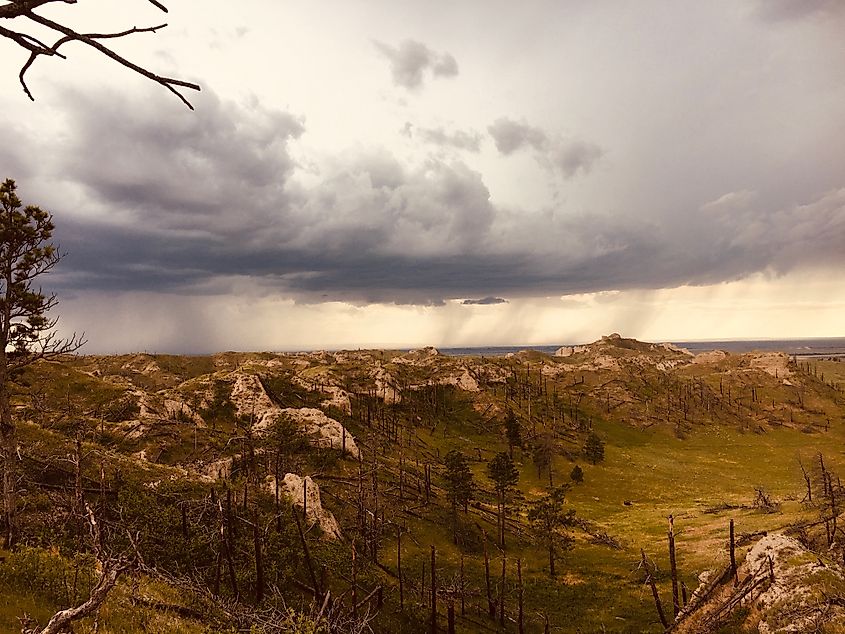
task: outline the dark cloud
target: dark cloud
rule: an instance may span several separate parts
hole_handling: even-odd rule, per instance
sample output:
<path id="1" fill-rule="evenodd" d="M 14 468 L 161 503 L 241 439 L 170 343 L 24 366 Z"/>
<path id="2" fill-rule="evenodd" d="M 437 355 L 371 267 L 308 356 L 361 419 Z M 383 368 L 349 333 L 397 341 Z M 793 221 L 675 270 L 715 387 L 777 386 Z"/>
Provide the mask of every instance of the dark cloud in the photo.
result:
<path id="1" fill-rule="evenodd" d="M 506 118 L 500 118 L 487 128 L 500 154 L 507 156 L 524 149 L 533 149 L 538 163 L 551 170 L 559 173 L 566 179 L 572 178 L 579 173 L 586 174 L 590 172 L 594 163 L 605 153 L 597 144 L 582 141 L 550 136 L 540 128 Z"/>
<path id="2" fill-rule="evenodd" d="M 474 130 L 467 131 L 461 130 L 457 130 L 450 132 L 441 127 L 432 128 L 416 127 L 407 122 L 404 131 L 410 137 L 416 137 L 424 142 L 444 147 L 451 147 L 457 149 L 478 153 L 480 150 L 482 135 Z"/>
<path id="3" fill-rule="evenodd" d="M 500 118 L 487 128 L 500 154 L 509 155 L 525 147 L 530 147 L 539 152 L 544 152 L 549 144 L 549 140 L 545 132 L 538 128 L 506 118 Z"/>
<path id="4" fill-rule="evenodd" d="M 824 16 L 842 12 L 845 8 L 845 4 L 840 0 L 757 0 L 756 15 L 766 21 L 773 22 L 805 19 L 814 16 Z"/>
<path id="5" fill-rule="evenodd" d="M 434 76 L 447 77 L 453 77 L 458 75 L 459 71 L 456 59 L 450 53 L 444 53 L 435 57 L 435 60 L 432 66 L 432 72 Z"/>
<path id="6" fill-rule="evenodd" d="M 477 299 L 467 299 L 463 300 L 462 305 L 494 305 L 508 303 L 506 299 L 498 297 L 488 296 L 483 298 Z"/>
<path id="7" fill-rule="evenodd" d="M 197 100 L 197 112 L 166 108 L 154 95 L 149 107 L 130 97 L 114 93 L 96 95 L 70 91 L 63 96 L 71 133 L 57 143 L 56 160 L 66 159 L 54 168 L 61 179 L 83 184 L 92 201 L 106 210 L 110 223 L 193 239 L 208 237 L 223 241 L 240 239 L 261 230 L 287 212 L 286 182 L 295 166 L 286 146 L 304 131 L 300 120 L 285 112 L 268 109 L 255 102 L 243 105 L 222 101 L 208 89 Z"/>
<path id="8" fill-rule="evenodd" d="M 459 71 L 457 61 L 450 53 L 438 53 L 430 49 L 423 43 L 413 40 L 405 40 L 396 47 L 377 41 L 374 44 L 379 53 L 387 59 L 390 65 L 393 82 L 397 85 L 410 90 L 421 87 L 426 72 L 430 71 L 433 77 L 452 77 L 457 76 Z"/>
<path id="9" fill-rule="evenodd" d="M 548 158 L 554 168 L 560 171 L 565 178 L 571 178 L 580 172 L 586 174 L 590 172 L 594 163 L 603 155 L 603 150 L 596 144 L 579 141 L 575 141 L 558 145 L 549 153 Z"/>
<path id="10" fill-rule="evenodd" d="M 66 136 L 42 156 L 42 176 L 19 184 L 23 199 L 38 202 L 55 214 L 58 241 L 69 254 L 48 284 L 67 292 L 152 290 L 170 293 L 216 295 L 230 293 L 246 280 L 265 291 L 312 302 L 331 300 L 435 304 L 454 298 L 484 298 L 470 303 L 493 303 L 502 297 L 549 296 L 614 289 L 659 288 L 735 280 L 759 271 L 786 272 L 800 267 L 845 267 L 845 186 L 800 204 L 769 205 L 764 196 L 745 190 L 727 193 L 694 209 L 678 209 L 664 217 L 575 213 L 562 209 L 534 212 L 496 207 L 480 174 L 462 162 L 433 159 L 409 168 L 384 150 L 340 157 L 311 187 L 299 183 L 289 146 L 304 130 L 299 118 L 254 103 L 234 104 L 205 91 L 194 114 L 170 107 L 166 96 L 153 91 L 140 100 L 118 95 L 65 93 Z M 587 146 L 572 157 L 563 157 L 559 169 L 576 173 L 597 154 Z M 12 165 L 25 149 L 5 149 Z"/>
<path id="11" fill-rule="evenodd" d="M 37 157 L 30 153 L 21 152 L 21 148 L 26 147 L 25 136 L 11 126 L 5 126 L 3 130 L 3 139 L 0 143 L 0 176 L 0 183 L 8 178 L 24 180 L 36 170 L 38 161 Z"/>

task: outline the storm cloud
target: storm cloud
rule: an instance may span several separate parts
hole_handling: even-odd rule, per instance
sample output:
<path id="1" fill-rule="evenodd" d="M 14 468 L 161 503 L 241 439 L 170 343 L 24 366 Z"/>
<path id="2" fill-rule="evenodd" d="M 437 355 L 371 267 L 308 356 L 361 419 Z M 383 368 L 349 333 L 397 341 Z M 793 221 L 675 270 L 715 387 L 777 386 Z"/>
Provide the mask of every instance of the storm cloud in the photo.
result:
<path id="1" fill-rule="evenodd" d="M 508 303 L 506 299 L 498 297 L 487 296 L 483 298 L 477 299 L 466 299 L 462 301 L 462 305 L 495 305 Z"/>
<path id="2" fill-rule="evenodd" d="M 175 77 L 197 77 L 204 86 L 191 113 L 163 89 L 103 60 L 34 66 L 32 80 L 44 87 L 31 104 L 15 82 L 21 62 L 0 54 L 11 89 L 1 93 L 0 177 L 16 177 L 22 198 L 55 213 L 57 241 L 68 256 L 43 283 L 63 297 L 147 293 L 165 304 L 182 297 L 249 309 L 255 296 L 321 309 L 328 302 L 388 304 L 439 305 L 480 320 L 513 311 L 530 299 L 631 289 L 676 289 L 764 277 L 776 287 L 782 274 L 840 280 L 845 258 L 845 197 L 841 33 L 831 15 L 843 13 L 830 2 L 646 3 L 646 8 L 543 0 L 526 9 L 512 4 L 455 3 L 436 13 L 408 3 L 338 3 L 332 22 L 316 6 L 249 5 L 250 36 L 221 38 L 217 49 L 195 33 L 163 32 L 158 40 Z M 278 47 L 280 22 L 286 14 L 286 44 L 302 55 L 280 55 L 271 78 L 260 62 Z M 197 25 L 215 29 L 231 22 L 222 3 L 215 4 Z M 484 37 L 467 37 L 468 19 Z M 125 43 L 148 52 L 145 39 Z M 508 305 L 475 306 L 505 298 Z M 546 333 L 564 323 L 550 320 Z"/>
<path id="3" fill-rule="evenodd" d="M 544 130 L 507 118 L 500 118 L 488 127 L 488 131 L 500 153 L 507 156 L 525 147 L 530 147 L 539 152 L 545 152 L 549 144 L 549 140 Z"/>
<path id="4" fill-rule="evenodd" d="M 389 62 L 393 83 L 409 90 L 417 89 L 422 86 L 425 75 L 429 74 L 433 77 L 456 77 L 459 71 L 457 62 L 451 54 L 432 51 L 424 43 L 410 39 L 402 41 L 397 47 L 378 41 L 374 41 L 375 49 Z"/>
<path id="5" fill-rule="evenodd" d="M 61 248 L 70 253 L 51 282 L 63 291 L 152 291 L 193 295 L 226 295 L 246 279 L 263 293 L 294 297 L 303 302 L 341 301 L 436 305 L 453 298 L 473 298 L 467 304 L 493 304 L 507 298 L 560 295 L 616 289 L 661 288 L 735 280 L 759 271 L 781 273 L 802 267 L 845 265 L 845 188 L 824 192 L 814 199 L 773 207 L 753 190 L 732 191 L 665 217 L 508 208 L 494 204 L 481 174 L 460 160 L 433 159 L 407 165 L 385 149 L 346 153 L 307 185 L 299 179 L 292 148 L 308 129 L 299 117 L 252 102 L 234 103 L 205 91 L 194 114 L 162 106 L 157 92 L 140 101 L 116 94 L 85 94 L 69 91 L 64 95 L 68 132 L 34 183 L 19 182 L 21 195 L 54 211 Z M 497 141 L 513 152 L 542 143 L 536 130 L 499 126 Z M 586 158 L 562 156 L 559 169 L 577 173 Z M 93 107 L 103 100 L 113 104 L 114 116 Z"/>
<path id="6" fill-rule="evenodd" d="M 479 132 L 472 130 L 460 130 L 448 131 L 442 127 L 429 128 L 423 127 L 416 127 L 408 122 L 403 131 L 411 138 L 415 138 L 424 142 L 445 148 L 452 148 L 476 153 L 480 151 L 481 147 L 482 136 Z"/>
<path id="7" fill-rule="evenodd" d="M 805 19 L 816 16 L 828 16 L 838 13 L 842 13 L 845 8 L 840 0 L 758 0 L 756 11 L 757 15 L 764 20 L 774 22 Z"/>
<path id="8" fill-rule="evenodd" d="M 605 152 L 595 143 L 549 135 L 542 129 L 504 117 L 498 119 L 487 128 L 499 152 L 506 157 L 524 149 L 534 149 L 535 158 L 539 164 L 560 174 L 566 179 L 576 176 L 579 172 L 585 174 L 590 172 L 594 164 Z"/>

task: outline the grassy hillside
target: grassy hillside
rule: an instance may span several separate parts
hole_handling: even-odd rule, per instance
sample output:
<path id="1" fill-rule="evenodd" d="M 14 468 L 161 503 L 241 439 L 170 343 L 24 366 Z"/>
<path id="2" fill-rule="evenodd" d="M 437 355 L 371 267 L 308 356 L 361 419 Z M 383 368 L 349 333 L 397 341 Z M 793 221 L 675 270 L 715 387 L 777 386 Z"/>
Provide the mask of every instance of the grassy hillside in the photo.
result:
<path id="1" fill-rule="evenodd" d="M 431 619 L 431 559 L 434 546 L 437 625 L 446 632 L 449 604 L 454 605 L 457 632 L 517 631 L 519 597 L 523 596 L 523 630 L 531 632 L 638 632 L 663 631 L 640 563 L 642 549 L 658 565 L 657 587 L 667 610 L 672 611 L 666 531 L 668 515 L 674 515 L 679 576 L 691 594 L 699 573 L 727 561 L 728 520 L 735 519 L 738 535 L 783 530 L 819 518 L 819 503 L 808 504 L 802 468 L 817 482 L 822 454 L 826 473 L 841 474 L 845 460 L 845 364 L 829 360 L 808 364 L 775 354 L 691 356 L 676 349 L 611 336 L 561 358 L 528 351 L 504 358 L 446 358 L 429 349 L 409 353 L 373 351 L 287 355 L 227 353 L 208 357 L 137 355 L 68 358 L 62 363 L 41 363 L 19 378 L 16 398 L 21 454 L 20 541 L 0 562 L 0 580 L 6 599 L 0 615 L 2 631 L 20 631 L 17 618 L 26 612 L 43 624 L 53 611 L 84 599 L 97 573 L 80 499 L 88 502 L 102 521 L 109 552 L 132 556 L 136 573 L 124 577 L 100 611 L 99 632 L 226 631 L 284 622 L 287 631 L 308 631 L 307 614 L 337 631 L 424 631 Z M 565 510 L 574 510 L 576 520 L 557 534 L 557 576 L 551 579 L 545 534 L 529 522 L 529 511 L 552 487 L 567 484 Z M 281 483 L 286 473 L 308 476 L 319 486 L 321 503 L 336 519 L 342 537 L 333 540 L 303 508 L 299 492 L 288 498 Z M 508 497 L 504 551 L 497 544 L 497 498 L 486 465 L 499 452 L 511 453 L 520 478 Z M 453 449 L 466 456 L 476 489 L 466 510 L 451 511 L 444 458 Z M 592 465 L 583 452 L 590 433 L 604 442 L 604 459 Z M 505 615 L 488 616 L 485 549 L 494 601 L 504 597 Z M 508 411 L 517 419 L 522 443 L 507 441 Z M 802 530 L 806 541 L 819 542 L 819 525 Z M 583 470 L 583 483 L 569 480 L 576 464 Z M 551 467 L 542 460 L 543 447 L 551 451 Z M 76 631 L 92 631 L 90 618 Z M 400 535 L 402 580 L 398 578 Z M 742 544 L 739 557 L 755 542 Z"/>

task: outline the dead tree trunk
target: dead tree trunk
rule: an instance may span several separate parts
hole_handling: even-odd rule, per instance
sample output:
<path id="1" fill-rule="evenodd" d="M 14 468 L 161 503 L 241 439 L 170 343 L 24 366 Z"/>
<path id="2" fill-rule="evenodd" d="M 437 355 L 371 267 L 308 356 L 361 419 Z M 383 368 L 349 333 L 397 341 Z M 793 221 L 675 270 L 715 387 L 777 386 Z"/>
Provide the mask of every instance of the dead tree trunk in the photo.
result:
<path id="1" fill-rule="evenodd" d="M 315 591 L 319 595 L 323 592 L 318 581 L 314 568 L 310 554 L 310 550 L 307 543 L 303 529 L 302 524 L 299 519 L 296 509 L 294 508 L 292 511 L 295 521 L 302 546 L 308 572 Z M 354 543 L 353 546 L 353 566 L 355 562 L 355 556 Z M 354 582 L 353 584 L 353 592 L 354 590 Z"/>
<path id="2" fill-rule="evenodd" d="M 729 527 L 730 537 L 730 557 L 731 573 L 734 578 L 735 583 L 738 582 L 738 571 L 736 563 L 735 554 L 735 531 L 734 520 L 731 518 Z"/>
<path id="3" fill-rule="evenodd" d="M 490 574 L 489 554 L 487 546 L 487 537 L 486 532 L 483 532 L 484 555 L 486 590 L 488 606 L 488 613 L 491 619 L 496 617 L 496 603 L 492 594 L 492 588 Z"/>
<path id="4" fill-rule="evenodd" d="M 437 590 L 436 567 L 436 551 L 433 545 L 431 547 L 431 613 L 430 630 L 432 634 L 436 634 L 437 630 Z"/>
<path id="5" fill-rule="evenodd" d="M 521 559 L 517 559 L 518 587 L 518 618 L 517 622 L 518 628 L 518 634 L 524 634 L 524 606 L 523 604 L 524 598 L 521 568 Z"/>
<path id="6" fill-rule="evenodd" d="M 505 594 L 506 572 L 506 558 L 504 554 L 502 556 L 502 566 L 501 581 L 499 595 L 499 622 L 500 626 L 504 626 L 505 620 Z"/>
<path id="7" fill-rule="evenodd" d="M 399 582 L 400 606 L 400 611 L 404 611 L 404 587 L 402 567 L 402 557 L 401 534 L 401 528 L 397 526 L 397 571 Z"/>
<path id="8" fill-rule="evenodd" d="M 461 616 L 465 616 L 465 585 L 464 562 L 464 556 L 461 552 L 460 563 L 460 594 Z"/>
<path id="9" fill-rule="evenodd" d="M 357 621 L 357 569 L 357 561 L 355 545 L 353 541 L 352 546 L 352 583 L 351 596 L 353 615 L 353 619 Z"/>
<path id="10" fill-rule="evenodd" d="M 668 538 L 669 544 L 670 568 L 672 586 L 673 600 L 673 614 L 676 618 L 680 611 L 680 605 L 678 579 L 677 571 L 675 547 L 673 515 L 669 515 L 669 522 Z"/>
<path id="11" fill-rule="evenodd" d="M 650 586 L 653 596 L 660 621 L 664 628 L 668 628 L 668 624 L 656 586 L 653 576 L 653 573 L 643 550 L 641 548 L 641 561 L 646 575 L 645 582 Z"/>
<path id="12" fill-rule="evenodd" d="M 217 502 L 219 521 L 220 547 L 223 559 L 224 557 L 227 564 L 231 588 L 236 601 L 239 599 L 239 592 L 237 583 L 237 579 L 231 549 L 232 524 L 231 519 L 231 492 L 227 497 L 227 511 L 224 515 L 223 505 L 218 498 Z"/>
<path id="13" fill-rule="evenodd" d="M 257 509 L 253 509 L 253 533 L 256 573 L 255 603 L 258 605 L 262 602 L 264 591 L 264 572 L 262 552 L 262 540 Z"/>
<path id="14" fill-rule="evenodd" d="M 98 523 L 91 509 L 86 503 L 85 507 L 87 514 L 94 546 L 94 554 L 100 565 L 100 575 L 97 582 L 87 600 L 79 606 L 62 610 L 54 614 L 43 629 L 36 630 L 37 634 L 58 634 L 69 631 L 70 624 L 74 621 L 87 617 L 97 611 L 117 582 L 119 577 L 132 566 L 131 562 L 121 558 L 108 558 L 103 551 L 102 537 Z"/>

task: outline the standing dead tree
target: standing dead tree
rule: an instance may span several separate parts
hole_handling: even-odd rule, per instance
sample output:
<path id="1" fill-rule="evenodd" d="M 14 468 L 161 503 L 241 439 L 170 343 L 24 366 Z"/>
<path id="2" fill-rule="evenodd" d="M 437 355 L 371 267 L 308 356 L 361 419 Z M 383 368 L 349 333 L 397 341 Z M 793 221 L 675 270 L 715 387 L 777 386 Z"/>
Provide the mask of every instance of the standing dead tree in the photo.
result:
<path id="1" fill-rule="evenodd" d="M 106 553 L 99 524 L 90 506 L 85 504 L 93 545 L 93 551 L 100 568 L 99 577 L 87 600 L 78 606 L 59 611 L 53 615 L 44 628 L 24 629 L 23 634 L 58 634 L 69 631 L 71 622 L 90 616 L 98 610 L 116 584 L 120 576 L 134 566 L 137 554 L 131 557 L 123 556 L 111 556 Z"/>
<path id="2" fill-rule="evenodd" d="M 641 560 L 638 569 L 642 569 L 644 576 L 644 583 L 650 587 L 660 621 L 664 628 L 668 628 L 669 622 L 666 617 L 656 586 L 655 579 L 655 567 L 647 558 L 643 550 L 641 548 Z"/>
<path id="3" fill-rule="evenodd" d="M 674 520 L 672 515 L 669 515 L 668 522 L 669 520 L 668 538 L 672 587 L 673 599 L 673 616 L 677 617 L 680 611 L 679 591 L 678 578 L 676 559 L 675 543 Z"/>
<path id="4" fill-rule="evenodd" d="M 27 71 L 40 56 L 66 58 L 63 52 L 63 46 L 74 41 L 85 44 L 121 65 L 164 87 L 178 97 L 188 108 L 193 109 L 189 101 L 185 98 L 180 89 L 200 90 L 200 86 L 194 83 L 159 75 L 125 58 L 104 44 L 104 40 L 121 38 L 140 33 L 154 33 L 166 27 L 167 23 L 146 27 L 134 27 L 121 31 L 105 33 L 84 33 L 36 13 L 35 9 L 54 3 L 75 4 L 77 0 L 7 0 L 5 4 L 0 5 L 0 22 L 15 20 L 15 24 L 21 23 L 26 26 L 26 31 L 16 31 L 0 24 L 0 36 L 13 42 L 29 52 L 29 57 L 19 72 L 19 79 L 24 91 L 29 98 L 34 101 L 34 97 L 27 85 L 25 77 Z M 39 27 L 60 36 L 54 43 L 47 44 L 31 33 L 34 29 L 38 33 Z M 163 12 L 168 12 L 167 8 L 157 0 L 147 0 Z"/>

